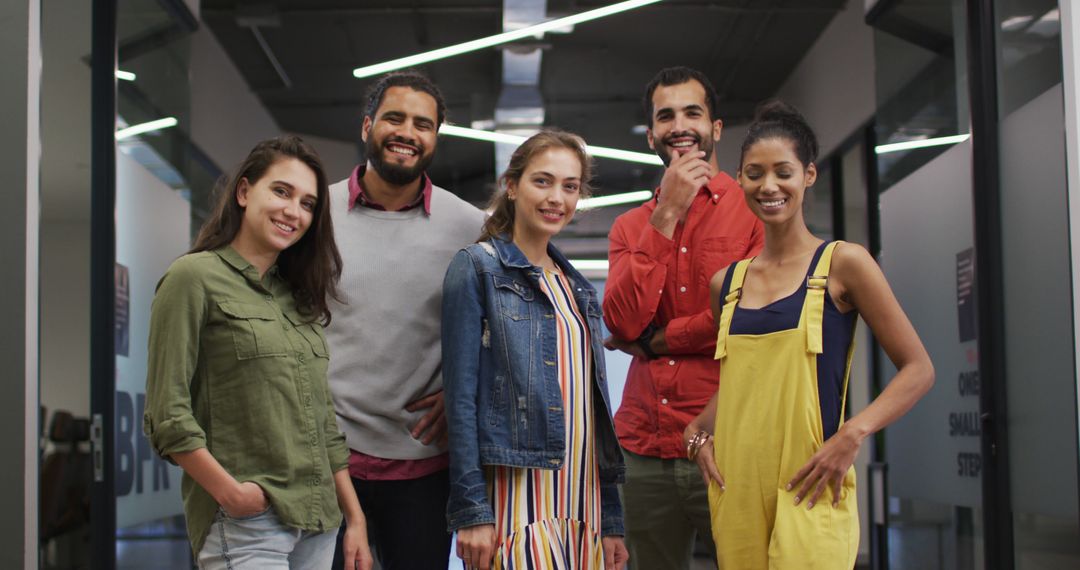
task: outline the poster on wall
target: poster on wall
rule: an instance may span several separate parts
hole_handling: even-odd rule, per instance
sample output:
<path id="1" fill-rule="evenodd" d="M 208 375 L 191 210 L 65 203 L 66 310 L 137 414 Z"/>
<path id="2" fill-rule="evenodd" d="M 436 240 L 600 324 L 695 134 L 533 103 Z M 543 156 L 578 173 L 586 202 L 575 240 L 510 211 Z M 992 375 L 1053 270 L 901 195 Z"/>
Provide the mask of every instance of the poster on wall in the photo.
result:
<path id="1" fill-rule="evenodd" d="M 960 143 L 882 194 L 880 211 L 882 243 L 881 266 L 901 305 L 920 336 L 934 363 L 937 381 L 931 390 L 907 415 L 885 430 L 885 450 L 889 468 L 889 496 L 967 507 L 981 507 L 982 457 L 975 291 L 976 274 L 972 214 L 972 189 L 970 180 L 971 142 Z M 885 358 L 884 375 L 888 379 L 896 372 Z"/>
<path id="2" fill-rule="evenodd" d="M 190 205 L 180 194 L 161 181 L 128 155 L 120 152 L 117 156 L 116 244 L 117 274 L 117 341 L 115 411 L 115 477 L 117 528 L 123 528 L 181 514 L 180 484 L 181 470 L 157 455 L 142 432 L 142 415 L 146 399 L 145 390 L 149 317 L 156 284 L 172 262 L 187 250 L 189 237 Z M 121 313 L 123 312 L 123 351 L 119 350 Z"/>

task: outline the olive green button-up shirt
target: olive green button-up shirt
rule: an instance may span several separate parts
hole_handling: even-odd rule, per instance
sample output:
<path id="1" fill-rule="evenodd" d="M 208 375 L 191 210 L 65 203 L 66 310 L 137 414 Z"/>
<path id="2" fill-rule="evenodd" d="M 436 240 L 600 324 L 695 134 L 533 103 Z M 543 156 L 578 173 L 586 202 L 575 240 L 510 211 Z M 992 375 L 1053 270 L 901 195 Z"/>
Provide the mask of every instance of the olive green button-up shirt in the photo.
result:
<path id="1" fill-rule="evenodd" d="M 272 267 L 261 279 L 258 270 L 229 246 L 218 250 L 186 255 L 175 261 L 158 284 L 151 312 L 146 403 L 143 428 L 155 451 L 164 457 L 205 447 L 237 481 L 251 481 L 263 487 L 273 508 L 285 525 L 306 530 L 329 531 L 340 526 L 341 517 L 332 473 L 347 468 L 348 452 L 343 434 L 338 429 L 326 379 L 328 352 L 321 326 L 297 311 L 289 286 Z M 186 473 L 181 485 L 190 542 L 197 556 L 220 505 Z"/>

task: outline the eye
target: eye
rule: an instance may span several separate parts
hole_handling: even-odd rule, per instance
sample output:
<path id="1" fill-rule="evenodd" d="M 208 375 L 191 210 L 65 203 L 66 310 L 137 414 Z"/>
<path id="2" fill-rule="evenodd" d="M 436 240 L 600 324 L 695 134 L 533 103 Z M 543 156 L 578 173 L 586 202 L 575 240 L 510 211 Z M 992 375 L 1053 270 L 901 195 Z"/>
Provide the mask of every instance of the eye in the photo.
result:
<path id="1" fill-rule="evenodd" d="M 415 123 L 415 125 L 418 130 L 427 131 L 432 130 L 433 124 L 426 121 L 420 121 Z"/>
<path id="2" fill-rule="evenodd" d="M 550 181 L 546 178 L 540 177 L 532 179 L 533 184 L 537 186 L 546 186 L 550 184 Z"/>
<path id="3" fill-rule="evenodd" d="M 571 183 L 573 184 L 568 184 L 564 185 L 564 189 L 568 192 L 572 193 L 576 193 L 578 192 L 580 188 L 578 184 L 575 184 Z"/>
<path id="4" fill-rule="evenodd" d="M 276 186 L 271 189 L 277 195 L 283 197 L 288 197 L 288 191 L 284 187 Z"/>

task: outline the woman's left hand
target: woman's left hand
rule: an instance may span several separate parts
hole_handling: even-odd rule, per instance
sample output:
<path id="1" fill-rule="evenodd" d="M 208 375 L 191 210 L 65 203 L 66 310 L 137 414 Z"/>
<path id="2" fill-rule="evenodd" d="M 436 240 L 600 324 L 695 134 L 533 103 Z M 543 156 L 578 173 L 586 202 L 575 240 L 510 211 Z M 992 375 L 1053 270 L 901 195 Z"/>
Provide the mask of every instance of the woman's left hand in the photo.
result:
<path id="1" fill-rule="evenodd" d="M 809 494 L 808 509 L 813 508 L 827 487 L 832 489 L 834 507 L 839 504 L 844 476 L 853 463 L 863 440 L 844 424 L 839 431 L 830 438 L 824 444 L 795 475 L 788 483 L 786 487 L 789 491 L 801 485 L 794 499 L 796 506 Z"/>
<path id="2" fill-rule="evenodd" d="M 343 540 L 342 546 L 345 561 L 344 568 L 348 570 L 371 570 L 373 563 L 373 559 L 367 539 L 365 526 L 353 524 L 355 525 L 347 525 Z"/>
<path id="3" fill-rule="evenodd" d="M 629 556 L 622 536 L 606 536 L 602 538 L 604 562 L 604 570 L 621 570 L 625 569 Z"/>

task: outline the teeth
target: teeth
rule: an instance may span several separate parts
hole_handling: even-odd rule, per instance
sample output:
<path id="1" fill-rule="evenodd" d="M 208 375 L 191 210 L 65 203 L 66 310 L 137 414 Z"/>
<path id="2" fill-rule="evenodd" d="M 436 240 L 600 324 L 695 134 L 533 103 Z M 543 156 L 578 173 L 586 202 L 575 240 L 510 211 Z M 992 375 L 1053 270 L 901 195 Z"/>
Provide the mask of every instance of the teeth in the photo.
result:
<path id="1" fill-rule="evenodd" d="M 274 220 L 273 224 L 284 231 L 291 232 L 295 231 L 295 228 L 292 227 L 275 221 Z"/>
<path id="2" fill-rule="evenodd" d="M 686 141 L 684 142 L 677 142 L 671 143 L 671 146 L 676 147 L 687 147 L 692 145 L 695 143 L 692 141 Z"/>
<path id="3" fill-rule="evenodd" d="M 414 150 L 406 148 L 395 146 L 391 146 L 387 148 L 392 152 L 403 155 L 408 156 L 413 156 L 417 153 Z"/>
<path id="4" fill-rule="evenodd" d="M 779 200 L 765 201 L 761 201 L 761 204 L 766 207 L 778 207 L 782 205 L 786 202 L 786 199 L 777 199 Z"/>

